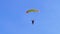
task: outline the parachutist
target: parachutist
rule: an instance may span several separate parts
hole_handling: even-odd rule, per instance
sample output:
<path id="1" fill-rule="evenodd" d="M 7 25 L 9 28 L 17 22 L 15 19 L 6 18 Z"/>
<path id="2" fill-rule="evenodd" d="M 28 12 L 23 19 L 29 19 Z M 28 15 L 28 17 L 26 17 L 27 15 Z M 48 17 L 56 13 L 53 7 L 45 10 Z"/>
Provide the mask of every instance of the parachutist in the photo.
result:
<path id="1" fill-rule="evenodd" d="M 32 20 L 32 24 L 34 24 L 34 20 Z"/>
<path id="2" fill-rule="evenodd" d="M 26 11 L 26 14 L 29 14 L 31 12 L 41 12 L 39 10 L 35 9 L 30 9 Z M 32 24 L 34 24 L 34 20 L 32 20 Z"/>

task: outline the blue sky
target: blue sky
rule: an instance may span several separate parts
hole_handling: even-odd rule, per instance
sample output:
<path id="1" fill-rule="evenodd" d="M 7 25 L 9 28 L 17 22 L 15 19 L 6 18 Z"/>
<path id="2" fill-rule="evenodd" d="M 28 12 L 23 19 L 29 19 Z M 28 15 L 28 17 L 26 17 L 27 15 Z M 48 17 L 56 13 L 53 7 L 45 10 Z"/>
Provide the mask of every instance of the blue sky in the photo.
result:
<path id="1" fill-rule="evenodd" d="M 1 6 L 0 11 L 0 34 L 60 34 L 60 1 L 59 3 L 60 0 L 0 0 L 1 1 L 0 4 L 1 2 L 0 8 Z M 41 11 L 40 13 L 31 13 L 27 15 L 26 14 L 25 12 L 27 12 L 25 11 L 32 8 L 37 9 Z M 34 19 L 35 20 L 35 24 L 33 25 L 31 24 L 31 20 Z"/>

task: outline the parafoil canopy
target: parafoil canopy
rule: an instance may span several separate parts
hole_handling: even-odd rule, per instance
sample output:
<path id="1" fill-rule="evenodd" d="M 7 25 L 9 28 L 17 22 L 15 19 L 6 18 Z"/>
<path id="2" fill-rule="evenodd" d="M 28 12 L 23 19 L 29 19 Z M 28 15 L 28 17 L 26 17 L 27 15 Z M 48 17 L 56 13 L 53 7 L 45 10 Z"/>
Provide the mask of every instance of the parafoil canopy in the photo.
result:
<path id="1" fill-rule="evenodd" d="M 39 10 L 35 9 L 29 9 L 31 10 L 27 10 L 26 13 L 35 12 L 39 12 Z"/>

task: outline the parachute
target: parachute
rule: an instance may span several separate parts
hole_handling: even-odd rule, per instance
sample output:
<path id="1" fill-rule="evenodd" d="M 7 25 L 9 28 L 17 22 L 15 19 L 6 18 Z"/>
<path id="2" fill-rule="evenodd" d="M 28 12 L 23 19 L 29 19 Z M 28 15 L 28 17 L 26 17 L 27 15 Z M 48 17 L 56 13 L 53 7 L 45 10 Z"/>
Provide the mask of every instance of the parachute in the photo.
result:
<path id="1" fill-rule="evenodd" d="M 26 11 L 27 14 L 31 12 L 39 12 L 39 10 L 35 9 L 31 9 Z M 33 25 L 35 21 L 35 20 L 33 18 L 32 23 Z"/>
<path id="2" fill-rule="evenodd" d="M 26 11 L 27 14 L 31 12 L 39 12 L 39 10 L 35 9 L 31 9 Z"/>

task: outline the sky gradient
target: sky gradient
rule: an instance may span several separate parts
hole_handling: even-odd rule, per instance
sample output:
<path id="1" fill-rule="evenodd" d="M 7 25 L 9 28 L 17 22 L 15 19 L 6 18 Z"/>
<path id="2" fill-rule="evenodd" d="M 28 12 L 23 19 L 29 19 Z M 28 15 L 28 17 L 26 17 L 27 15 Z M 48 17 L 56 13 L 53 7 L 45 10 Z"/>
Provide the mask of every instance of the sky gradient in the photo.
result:
<path id="1" fill-rule="evenodd" d="M 0 11 L 0 34 L 60 34 L 60 0 L 0 0 L 1 1 L 0 4 L 1 2 L 0 8 L 1 6 Z M 27 15 L 26 14 L 25 12 L 29 9 L 31 9 L 32 8 L 37 9 L 41 11 L 42 12 L 36 13 L 31 13 Z M 35 20 L 35 24 L 33 25 L 31 24 L 31 20 L 34 19 Z"/>

